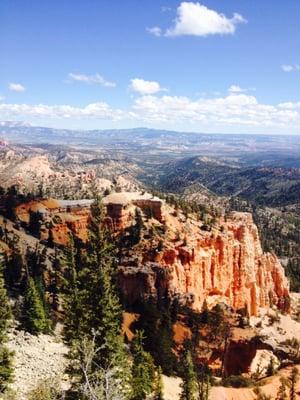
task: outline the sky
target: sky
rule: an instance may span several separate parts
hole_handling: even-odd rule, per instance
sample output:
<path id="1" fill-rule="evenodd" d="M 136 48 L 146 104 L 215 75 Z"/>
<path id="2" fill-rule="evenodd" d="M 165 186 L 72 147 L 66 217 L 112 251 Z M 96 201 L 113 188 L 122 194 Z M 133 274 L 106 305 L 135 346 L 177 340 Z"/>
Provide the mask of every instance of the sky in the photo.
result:
<path id="1" fill-rule="evenodd" d="M 184 131 L 229 133 L 300 134 L 300 0 L 202 0 L 198 2 L 163 0 L 0 0 L 0 121 L 27 121 L 34 125 L 78 129 L 95 129 L 144 127 Z"/>

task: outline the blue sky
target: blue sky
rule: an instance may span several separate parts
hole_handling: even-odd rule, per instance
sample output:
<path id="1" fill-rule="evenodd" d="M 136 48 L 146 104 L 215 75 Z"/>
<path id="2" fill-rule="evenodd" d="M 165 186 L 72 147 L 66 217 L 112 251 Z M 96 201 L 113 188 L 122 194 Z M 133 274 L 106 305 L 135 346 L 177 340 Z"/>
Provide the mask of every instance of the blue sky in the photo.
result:
<path id="1" fill-rule="evenodd" d="M 142 126 L 190 131 L 236 133 L 300 133 L 300 2 L 296 0 L 205 0 L 198 2 L 135 0 L 52 0 L 1 0 L 0 7 L 0 120 L 25 120 L 37 125 L 73 128 L 116 128 Z"/>

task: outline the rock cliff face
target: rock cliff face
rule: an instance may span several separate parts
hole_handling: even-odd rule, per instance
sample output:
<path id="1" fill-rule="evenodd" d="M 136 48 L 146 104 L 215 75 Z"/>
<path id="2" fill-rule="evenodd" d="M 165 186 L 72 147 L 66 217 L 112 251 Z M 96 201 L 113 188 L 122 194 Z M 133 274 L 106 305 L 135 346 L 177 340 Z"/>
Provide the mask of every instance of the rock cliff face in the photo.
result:
<path id="1" fill-rule="evenodd" d="M 152 296 L 158 296 L 163 293 L 167 292 L 173 297 L 177 297 L 195 309 L 200 310 L 205 300 L 209 307 L 222 301 L 236 310 L 246 307 L 250 315 L 256 315 L 259 307 L 268 307 L 275 305 L 279 308 L 288 309 L 289 287 L 283 268 L 275 255 L 268 253 L 263 253 L 260 243 L 257 228 L 253 222 L 251 215 L 246 213 L 233 213 L 222 225 L 222 232 L 199 232 L 196 222 L 185 239 L 185 244 L 170 241 L 166 244 L 167 248 L 155 255 L 152 260 L 145 261 L 135 266 L 129 264 L 122 266 L 120 280 L 123 291 L 133 302 L 142 294 Z"/>
<path id="2" fill-rule="evenodd" d="M 119 277 L 120 285 L 127 302 L 132 304 L 140 298 L 159 297 L 167 294 L 199 311 L 205 301 L 210 308 L 221 301 L 236 310 L 247 308 L 250 315 L 256 315 L 260 307 L 267 308 L 274 305 L 281 309 L 289 310 L 289 286 L 282 267 L 276 256 L 262 251 L 257 228 L 253 222 L 251 214 L 235 212 L 225 218 L 221 218 L 207 230 L 204 223 L 191 215 L 187 217 L 180 211 L 161 200 L 146 193 L 131 193 L 125 192 L 108 195 L 103 201 L 107 211 L 107 224 L 112 227 L 115 235 L 122 236 L 135 224 L 136 207 L 140 210 L 144 222 L 137 243 L 127 246 L 122 253 Z M 34 210 L 39 212 L 43 221 L 43 228 L 40 233 L 40 238 L 46 240 L 51 229 L 53 241 L 59 244 L 66 244 L 68 240 L 68 232 L 71 231 L 81 239 L 86 240 L 87 226 L 89 218 L 89 205 L 83 200 L 78 204 L 51 200 L 36 204 Z M 24 210 L 19 207 L 18 214 L 21 220 L 26 221 Z M 49 217 L 53 223 L 49 225 Z"/>

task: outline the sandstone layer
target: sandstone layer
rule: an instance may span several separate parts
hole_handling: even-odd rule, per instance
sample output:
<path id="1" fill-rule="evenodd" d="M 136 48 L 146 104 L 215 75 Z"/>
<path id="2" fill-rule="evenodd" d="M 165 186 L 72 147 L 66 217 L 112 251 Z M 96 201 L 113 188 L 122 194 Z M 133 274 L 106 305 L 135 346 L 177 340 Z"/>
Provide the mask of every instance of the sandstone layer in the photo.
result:
<path id="1" fill-rule="evenodd" d="M 201 310 L 205 301 L 209 308 L 220 302 L 224 302 L 235 310 L 246 308 L 250 315 L 256 315 L 260 307 L 268 308 L 274 305 L 283 310 L 287 311 L 289 307 L 289 285 L 283 269 L 276 255 L 262 251 L 257 228 L 253 222 L 251 214 L 245 213 L 233 213 L 225 220 L 220 221 L 219 225 L 209 232 L 201 231 L 201 223 L 194 220 L 186 220 L 183 224 L 178 217 L 174 217 L 170 213 L 165 215 L 166 234 L 163 240 L 163 249 L 153 253 L 145 250 L 139 260 L 126 260 L 121 268 L 121 286 L 127 297 L 133 302 L 143 295 L 158 296 L 168 293 L 171 297 L 175 297 L 197 310 Z M 149 244 L 145 243 L 144 246 L 147 250 Z M 173 228 L 175 238 L 171 236 Z"/>
<path id="2" fill-rule="evenodd" d="M 104 197 L 103 202 L 106 209 L 106 222 L 113 230 L 116 236 L 128 235 L 130 230 L 136 223 L 136 208 L 141 212 L 143 223 L 139 241 L 123 251 L 120 264 L 120 286 L 128 303 L 133 303 L 141 298 L 156 297 L 168 295 L 200 311 L 205 301 L 209 308 L 222 301 L 235 310 L 246 309 L 250 315 L 257 315 L 259 307 L 266 308 L 274 306 L 287 311 L 289 307 L 289 285 L 283 269 L 275 254 L 263 253 L 257 228 L 253 221 L 251 214 L 237 212 L 218 218 L 208 229 L 200 218 L 193 215 L 187 216 L 162 200 L 146 193 L 136 193 L 122 192 Z M 43 200 L 38 203 L 34 202 L 18 207 L 17 214 L 23 223 L 30 223 L 28 209 L 39 212 L 41 217 L 40 239 L 47 241 L 51 232 L 53 242 L 63 245 L 68 242 L 68 233 L 72 232 L 80 238 L 86 240 L 90 201 L 69 201 Z"/>

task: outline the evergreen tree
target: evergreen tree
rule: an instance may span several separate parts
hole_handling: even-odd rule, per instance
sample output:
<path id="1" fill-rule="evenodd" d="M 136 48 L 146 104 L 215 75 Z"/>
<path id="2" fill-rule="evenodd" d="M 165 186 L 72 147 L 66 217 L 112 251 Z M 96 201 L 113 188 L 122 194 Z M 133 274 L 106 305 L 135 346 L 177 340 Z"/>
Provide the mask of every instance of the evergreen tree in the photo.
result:
<path id="1" fill-rule="evenodd" d="M 58 311 L 60 303 L 60 299 L 59 294 L 62 283 L 61 274 L 61 261 L 58 256 L 58 250 L 56 246 L 54 248 L 54 260 L 52 264 L 52 269 L 50 272 L 50 284 L 48 287 L 49 295 L 49 299 L 51 306 L 51 307 L 54 312 Z"/>
<path id="2" fill-rule="evenodd" d="M 170 316 L 168 308 L 163 312 L 159 322 L 156 340 L 156 348 L 155 355 L 157 362 L 157 364 L 161 366 L 164 372 L 168 375 L 173 375 L 176 370 L 177 360 L 175 355 L 173 351 L 174 346 L 172 325 Z"/>
<path id="3" fill-rule="evenodd" d="M 74 238 L 70 236 L 68 245 L 65 251 L 65 266 L 64 264 L 65 272 L 63 282 L 63 306 L 65 315 L 64 336 L 67 342 L 72 345 L 73 341 L 77 340 L 85 333 L 84 326 L 87 316 L 85 311 L 86 295 L 87 290 L 85 289 L 86 281 L 85 277 L 86 273 L 84 266 L 84 260 L 80 260 L 80 250 L 74 246 Z"/>
<path id="4" fill-rule="evenodd" d="M 155 379 L 156 379 L 154 362 L 150 354 L 144 350 L 143 345 L 143 331 L 137 331 L 135 338 L 132 345 L 133 363 L 132 368 L 132 392 L 133 390 L 132 399 L 135 400 L 141 400 L 146 399 L 147 395 L 151 394 L 155 388 Z"/>
<path id="5" fill-rule="evenodd" d="M 256 387 L 255 386 L 254 390 L 253 390 L 256 395 L 256 400 L 271 400 L 271 396 L 266 395 L 261 389 L 262 388 Z"/>
<path id="6" fill-rule="evenodd" d="M 130 244 L 134 245 L 139 243 L 141 239 L 142 231 L 144 224 L 141 212 L 139 208 L 136 208 L 135 211 L 135 224 L 131 227 L 131 231 L 130 234 L 132 243 Z"/>
<path id="7" fill-rule="evenodd" d="M 48 229 L 48 233 L 47 246 L 51 248 L 53 248 L 55 244 L 54 239 L 52 227 Z"/>
<path id="8" fill-rule="evenodd" d="M 11 318 L 11 314 L 8 302 L 7 292 L 5 286 L 5 284 L 3 276 L 3 267 L 0 263 L 0 343 L 4 342 L 6 338 L 6 334 L 8 326 L 9 320 Z"/>
<path id="9" fill-rule="evenodd" d="M 13 364 L 12 366 L 13 353 L 9 351 L 9 350 L 5 345 L 1 344 L 0 345 L 0 394 L 6 391 L 8 384 L 12 381 L 13 377 Z"/>
<path id="10" fill-rule="evenodd" d="M 193 361 L 190 350 L 186 350 L 184 354 L 183 363 L 183 371 L 182 382 L 181 386 L 182 390 L 180 397 L 181 400 L 196 400 L 197 398 L 197 378 L 195 370 Z"/>
<path id="11" fill-rule="evenodd" d="M 29 224 L 28 228 L 29 230 L 33 235 L 38 236 L 40 232 L 41 223 L 41 219 L 42 219 L 41 215 L 39 212 L 31 211 L 30 209 L 29 218 Z"/>
<path id="12" fill-rule="evenodd" d="M 46 331 L 48 327 L 48 324 L 43 304 L 40 294 L 38 290 L 35 282 L 33 278 L 29 277 L 27 283 L 24 301 L 24 323 L 25 327 L 30 333 L 35 334 L 41 333 Z"/>
<path id="13" fill-rule="evenodd" d="M 207 365 L 203 364 L 203 365 L 198 366 L 197 370 L 198 390 L 199 396 L 199 400 L 208 400 L 209 398 L 210 386 L 211 388 L 210 381 L 210 374 L 211 376 L 209 369 Z"/>
<path id="14" fill-rule="evenodd" d="M 139 311 L 141 315 L 135 326 L 136 328 L 144 331 L 145 335 L 144 345 L 146 351 L 150 352 L 157 366 L 161 366 L 163 372 L 167 375 L 173 375 L 177 367 L 177 360 L 173 350 L 174 345 L 173 336 L 172 325 L 169 310 L 168 308 L 158 309 L 155 303 L 149 302 L 142 304 Z"/>
<path id="15" fill-rule="evenodd" d="M 157 369 L 156 373 L 155 382 L 154 395 L 153 399 L 156 400 L 164 400 L 163 391 L 163 387 L 162 370 L 160 366 Z"/>
<path id="16" fill-rule="evenodd" d="M 9 320 L 11 317 L 7 294 L 4 281 L 3 274 L 3 267 L 4 266 L 0 265 L 0 394 L 6 390 L 7 384 L 11 381 L 12 377 L 13 370 L 12 365 L 12 358 L 13 354 L 9 351 L 5 345 L 7 331 Z"/>
<path id="17" fill-rule="evenodd" d="M 274 357 L 271 357 L 270 360 L 269 365 L 267 367 L 267 371 L 266 371 L 268 376 L 273 376 L 276 371 L 276 366 Z"/>
<path id="18" fill-rule="evenodd" d="M 276 398 L 276 400 L 288 400 L 288 397 L 286 391 L 287 387 L 287 383 L 285 378 L 281 377 L 280 380 L 280 386 L 277 393 Z"/>
<path id="19" fill-rule="evenodd" d="M 289 378 L 289 387 L 290 385 L 289 392 L 289 400 L 296 400 L 297 398 L 296 385 L 298 381 L 299 377 L 299 373 L 297 367 L 294 367 L 291 371 Z"/>
<path id="20" fill-rule="evenodd" d="M 14 288 L 20 284 L 21 282 L 24 266 L 23 259 L 20 251 L 16 245 L 13 245 L 11 255 L 7 258 L 6 263 L 5 274 L 5 278 L 9 288 Z"/>
<path id="21" fill-rule="evenodd" d="M 47 328 L 46 326 L 45 331 L 45 332 L 50 330 L 50 305 L 46 295 L 45 283 L 43 277 L 38 277 L 33 281 L 35 281 L 35 285 L 37 290 L 44 310 L 46 321 Z"/>
<path id="22" fill-rule="evenodd" d="M 37 245 L 35 249 L 34 250 L 28 249 L 26 254 L 27 270 L 28 274 L 34 278 L 38 277 L 42 277 L 43 274 L 46 269 L 47 250 L 45 249 L 41 251 Z"/>
<path id="23" fill-rule="evenodd" d="M 84 371 L 80 367 L 77 371 L 82 381 L 91 380 L 98 383 L 94 386 L 103 391 L 103 379 L 108 379 L 107 373 L 117 381 L 119 389 L 124 394 L 128 385 L 129 370 L 126 351 L 121 330 L 122 311 L 116 287 L 116 263 L 115 250 L 108 231 L 103 224 L 104 212 L 101 202 L 97 200 L 91 207 L 91 212 L 88 241 L 85 249 L 74 248 L 74 243 L 69 248 L 67 254 L 66 277 L 68 282 L 65 286 L 64 303 L 64 308 L 66 316 L 65 323 L 65 337 L 74 350 L 72 354 L 73 359 L 81 365 L 87 365 L 84 361 L 86 357 L 84 342 L 90 344 L 86 347 L 93 349 L 93 355 L 90 359 L 88 368 Z"/>
<path id="24" fill-rule="evenodd" d="M 88 308 L 87 313 L 89 327 L 94 327 L 99 335 L 98 338 L 101 341 L 96 345 L 102 350 L 98 353 L 102 363 L 110 364 L 110 355 L 114 354 L 118 351 L 118 347 L 124 347 L 120 340 L 121 332 L 122 311 L 116 286 L 116 276 L 117 270 L 115 250 L 113 243 L 110 237 L 109 232 L 104 225 L 104 209 L 99 199 L 91 207 L 91 219 L 89 227 L 88 256 L 87 262 L 88 270 L 87 304 Z M 120 356 L 126 358 L 125 354 L 120 351 Z M 124 361 L 120 360 L 121 364 Z"/>

